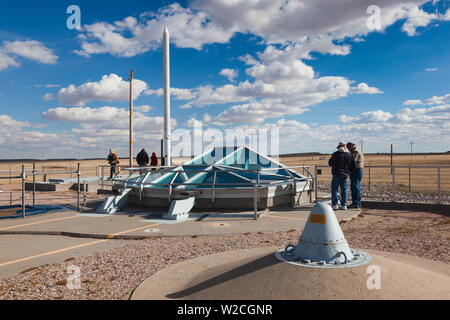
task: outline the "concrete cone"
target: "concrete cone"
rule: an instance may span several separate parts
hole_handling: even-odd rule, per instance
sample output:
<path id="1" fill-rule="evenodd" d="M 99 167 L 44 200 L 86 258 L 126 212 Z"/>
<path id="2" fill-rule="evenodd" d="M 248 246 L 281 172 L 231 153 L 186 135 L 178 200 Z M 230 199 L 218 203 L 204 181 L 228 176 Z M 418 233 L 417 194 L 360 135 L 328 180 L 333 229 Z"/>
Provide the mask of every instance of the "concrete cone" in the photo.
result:
<path id="1" fill-rule="evenodd" d="M 292 249 L 295 259 L 308 260 L 312 262 L 339 263 L 344 263 L 354 258 L 350 249 L 334 212 L 330 206 L 324 202 L 316 204 L 311 211 L 304 229 L 300 237 L 297 245 Z"/>

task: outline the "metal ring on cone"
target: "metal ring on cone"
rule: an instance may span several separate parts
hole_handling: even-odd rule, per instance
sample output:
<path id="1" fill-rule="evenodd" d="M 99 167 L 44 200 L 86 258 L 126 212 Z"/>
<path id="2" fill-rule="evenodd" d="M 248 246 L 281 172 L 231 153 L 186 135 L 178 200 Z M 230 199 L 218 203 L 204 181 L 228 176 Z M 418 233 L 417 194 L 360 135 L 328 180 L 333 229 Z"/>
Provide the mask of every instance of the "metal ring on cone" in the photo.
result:
<path id="1" fill-rule="evenodd" d="M 372 260 L 372 256 L 369 254 L 360 250 L 350 249 L 354 257 L 350 260 L 346 259 L 346 263 L 340 262 L 341 253 L 338 254 L 337 259 L 330 263 L 323 261 L 312 261 L 308 259 L 296 259 L 292 252 L 281 249 L 274 254 L 281 261 L 296 265 L 305 267 L 328 268 L 337 268 L 356 267 L 361 266 L 367 264 Z"/>

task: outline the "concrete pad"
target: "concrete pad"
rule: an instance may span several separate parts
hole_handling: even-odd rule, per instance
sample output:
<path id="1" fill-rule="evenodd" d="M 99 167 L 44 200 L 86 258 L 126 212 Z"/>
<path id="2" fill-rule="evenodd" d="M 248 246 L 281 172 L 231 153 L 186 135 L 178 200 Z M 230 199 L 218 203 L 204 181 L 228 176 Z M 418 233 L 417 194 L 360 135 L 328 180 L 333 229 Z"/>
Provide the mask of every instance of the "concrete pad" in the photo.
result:
<path id="1" fill-rule="evenodd" d="M 84 239 L 56 236 L 10 235 L 4 235 L 0 237 L 0 252 L 2 253 L 0 257 L 0 278 L 5 278 L 19 273 L 29 268 L 36 267 L 46 264 L 58 263 L 72 257 L 86 256 L 93 253 L 102 251 L 129 243 L 128 241 L 118 240 L 102 240 Z"/>
<path id="2" fill-rule="evenodd" d="M 368 265 L 359 267 L 336 269 L 308 268 L 279 261 L 273 253 L 281 248 L 273 247 L 232 251 L 192 259 L 169 267 L 153 275 L 138 286 L 133 293 L 131 299 L 140 300 L 147 299 L 158 300 L 162 299 L 203 300 L 287 300 L 370 299 L 450 299 L 450 269 L 447 264 L 398 254 L 387 254 L 381 251 L 367 250 L 373 257 L 373 261 Z M 380 288 L 369 289 L 367 283 L 373 283 L 370 278 L 373 274 L 373 265 L 380 270 Z"/>
<path id="3" fill-rule="evenodd" d="M 312 206 L 298 208 L 292 208 L 274 211 L 262 211 L 258 219 L 254 220 L 254 212 L 250 211 L 244 212 L 199 212 L 191 213 L 188 220 L 183 222 L 161 219 L 161 212 L 144 212 L 140 211 L 122 212 L 114 214 L 96 214 L 91 212 L 81 213 L 69 210 L 61 212 L 51 213 L 24 219 L 0 220 L 0 230 L 29 231 L 66 232 L 100 235 L 107 235 L 133 229 L 128 235 L 140 236 L 149 235 L 142 230 L 146 225 L 158 224 L 159 231 L 152 234 L 154 236 L 177 236 L 241 234 L 249 232 L 271 232 L 295 230 L 302 230 Z M 351 219 L 359 214 L 358 210 L 335 211 L 338 221 Z M 220 222 L 226 223 L 226 227 L 222 224 Z"/>

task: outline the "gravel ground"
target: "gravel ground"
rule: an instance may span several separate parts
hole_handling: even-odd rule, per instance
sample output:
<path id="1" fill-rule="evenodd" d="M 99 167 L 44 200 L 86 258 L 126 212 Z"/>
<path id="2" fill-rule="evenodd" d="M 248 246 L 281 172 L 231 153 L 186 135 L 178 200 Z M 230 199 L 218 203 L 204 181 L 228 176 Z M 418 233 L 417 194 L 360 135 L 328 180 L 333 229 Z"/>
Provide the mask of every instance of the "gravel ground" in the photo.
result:
<path id="1" fill-rule="evenodd" d="M 126 245 L 89 256 L 69 259 L 62 263 L 47 265 L 24 271 L 20 274 L 0 281 L 0 299 L 128 299 L 133 289 L 147 277 L 169 266 L 190 258 L 238 249 L 277 246 L 282 248 L 289 243 L 298 243 L 299 231 L 291 230 L 287 232 L 263 233 L 251 233 L 240 235 L 197 237 L 154 238 L 149 240 L 133 241 Z M 359 217 L 341 224 L 350 246 L 363 249 L 374 249 L 406 254 L 449 263 L 450 218 L 435 214 L 420 212 L 364 210 Z M 71 290 L 67 288 L 68 275 L 67 268 L 72 265 L 80 267 L 81 288 Z"/>

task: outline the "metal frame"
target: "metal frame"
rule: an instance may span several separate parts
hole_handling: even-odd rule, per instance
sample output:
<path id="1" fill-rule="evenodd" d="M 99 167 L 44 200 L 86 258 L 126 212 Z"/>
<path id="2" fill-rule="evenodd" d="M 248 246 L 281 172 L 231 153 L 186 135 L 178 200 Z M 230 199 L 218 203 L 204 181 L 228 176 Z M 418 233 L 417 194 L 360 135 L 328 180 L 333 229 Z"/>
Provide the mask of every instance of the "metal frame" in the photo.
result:
<path id="1" fill-rule="evenodd" d="M 4 171 L 0 171 L 0 173 L 9 173 L 9 176 L 0 176 L 0 179 L 21 179 L 22 191 L 21 189 L 22 196 L 14 201 L 21 199 L 22 213 L 22 219 L 24 219 L 26 214 L 26 199 L 25 184 L 27 177 L 32 176 L 33 178 L 32 182 L 33 186 L 32 193 L 33 197 L 32 201 L 34 206 L 36 203 L 36 176 L 46 176 L 52 174 L 77 174 L 77 211 L 80 211 L 80 180 L 81 174 L 80 163 L 77 164 L 77 171 L 64 171 L 46 172 L 43 166 L 40 173 L 36 168 L 36 164 L 37 163 L 33 162 L 32 170 L 25 170 L 24 164 L 22 164 L 22 169 L 19 171 L 10 171 L 12 170 Z M 84 184 L 83 191 L 83 203 L 86 204 L 86 187 Z M 10 205 L 12 205 L 12 192 L 10 192 Z M 16 176 L 12 176 L 13 173 L 21 173 Z"/>
<path id="2" fill-rule="evenodd" d="M 277 170 L 285 170 L 289 175 L 289 177 L 279 175 L 281 180 L 275 183 L 287 183 L 292 182 L 294 187 L 293 193 L 296 194 L 297 181 L 306 181 L 308 182 L 314 180 L 313 176 L 309 170 L 309 166 L 299 166 L 285 167 L 254 169 L 242 169 L 238 168 L 234 169 L 226 169 L 219 166 L 211 165 L 190 165 L 188 166 L 210 167 L 215 168 L 220 170 L 203 169 L 205 170 L 184 170 L 180 169 L 180 166 L 160 167 L 121 168 L 121 171 L 130 171 L 130 174 L 124 179 L 119 179 L 117 174 L 110 180 L 113 184 L 118 183 L 123 183 L 125 188 L 135 171 L 144 171 L 146 174 L 144 179 L 140 182 L 133 182 L 133 184 L 137 186 L 141 193 L 144 185 L 165 186 L 168 188 L 168 201 L 171 202 L 173 195 L 173 187 L 185 185 L 204 186 L 211 186 L 212 191 L 213 193 L 212 202 L 216 202 L 216 186 L 238 186 L 238 188 L 254 188 L 254 194 L 253 198 L 254 206 L 254 216 L 256 220 L 258 217 L 258 203 L 260 198 L 259 194 L 259 190 L 270 186 L 275 182 L 261 182 L 260 176 L 262 172 Z M 256 173 L 256 179 L 254 183 L 250 178 L 238 177 L 249 182 L 237 183 L 217 183 L 216 178 L 217 172 L 228 172 L 232 174 L 235 172 L 252 172 Z M 212 183 L 203 183 L 185 182 L 173 183 L 179 174 L 188 172 L 190 173 L 197 172 L 213 172 L 214 174 Z M 164 183 L 145 182 L 148 171 L 155 168 L 160 168 L 163 174 L 173 172 L 175 173 L 170 182 Z M 290 171 L 290 169 L 303 168 L 308 173 L 309 177 L 295 178 Z M 104 167 L 110 167 L 108 166 L 102 166 L 102 172 Z M 101 176 L 103 179 L 104 175 Z"/>

